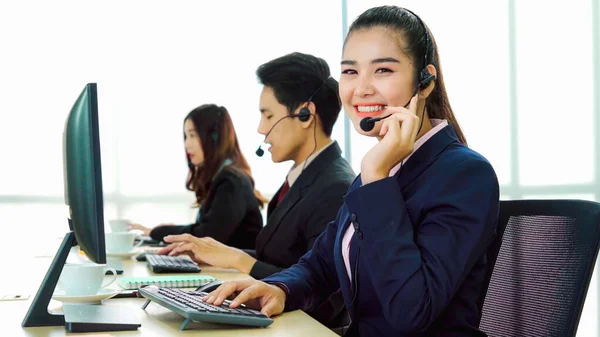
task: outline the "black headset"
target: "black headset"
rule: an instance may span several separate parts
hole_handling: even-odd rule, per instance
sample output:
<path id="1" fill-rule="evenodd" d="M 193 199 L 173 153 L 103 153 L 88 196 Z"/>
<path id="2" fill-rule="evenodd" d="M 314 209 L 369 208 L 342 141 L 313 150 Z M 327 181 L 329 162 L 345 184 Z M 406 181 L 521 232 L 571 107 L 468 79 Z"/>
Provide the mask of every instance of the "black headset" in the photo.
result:
<path id="1" fill-rule="evenodd" d="M 215 123 L 214 129 L 211 135 L 214 144 L 216 144 L 218 143 L 219 133 L 218 135 L 219 129 L 219 122 L 220 118 L 222 115 L 222 111 L 226 109 L 223 107 L 219 107 L 219 109 L 217 113 L 217 119 Z"/>
<path id="2" fill-rule="evenodd" d="M 428 52 L 430 48 L 430 39 L 428 30 L 424 23 L 420 18 L 420 17 L 408 9 L 404 9 L 417 18 L 420 24 L 423 28 L 425 32 L 425 37 L 426 41 L 425 45 L 424 62 L 423 67 L 421 71 L 420 76 L 418 87 L 421 90 L 427 88 L 433 80 L 435 80 L 436 76 L 430 73 L 427 67 L 428 63 Z M 416 90 L 415 93 L 416 95 Z"/>
<path id="3" fill-rule="evenodd" d="M 422 21 L 419 16 L 407 9 L 404 9 L 408 12 L 415 16 L 421 25 L 424 29 L 426 42 L 424 57 L 424 62 L 423 67 L 420 73 L 419 82 L 415 88 L 408 102 L 404 105 L 404 109 L 409 105 L 412 98 L 416 95 L 419 90 L 424 90 L 435 80 L 436 76 L 430 73 L 429 69 L 427 68 L 428 62 L 428 53 L 430 46 L 430 39 L 427 27 L 425 25 Z M 387 118 L 392 115 L 390 114 L 383 117 L 373 118 L 375 117 L 366 117 L 360 121 L 360 127 L 363 131 L 367 132 L 371 131 L 374 127 L 376 122 Z M 421 124 L 423 119 L 421 118 Z"/>
<path id="4" fill-rule="evenodd" d="M 278 120 L 270 129 L 265 136 L 265 141 L 268 136 L 273 130 L 278 123 L 287 118 L 293 118 L 297 117 L 301 122 L 307 122 L 310 118 L 311 115 L 313 115 L 308 107 L 314 97 L 321 89 L 327 82 L 331 77 L 331 76 L 324 80 L 319 87 L 313 92 L 307 101 L 305 106 L 301 108 L 297 114 L 291 114 L 283 117 Z M 255 152 L 257 156 L 261 157 L 265 154 L 261 144 Z M 315 136 L 316 134 L 316 130 L 315 128 Z M 316 128 L 316 125 L 314 127 Z"/>
<path id="5" fill-rule="evenodd" d="M 328 78 L 323 81 L 321 85 L 317 88 L 309 98 L 307 101 L 307 105 L 300 109 L 299 113 L 291 116 L 296 117 L 302 122 L 305 122 L 309 120 L 311 113 L 308 107 L 314 97 L 327 82 L 331 77 L 330 75 Z"/>
<path id="6" fill-rule="evenodd" d="M 306 107 L 301 108 L 298 114 L 292 114 L 288 116 L 290 117 L 296 117 L 302 122 L 307 122 L 312 114 L 309 109 L 308 106 L 304 106 Z"/>
<path id="7" fill-rule="evenodd" d="M 415 16 L 425 31 L 426 44 L 425 51 L 424 64 L 420 74 L 419 82 L 414 91 L 410 99 L 415 96 L 418 91 L 427 88 L 436 77 L 435 75 L 431 74 L 427 68 L 428 62 L 428 53 L 430 46 L 430 40 L 428 30 L 427 28 L 418 15 L 409 10 L 404 8 L 408 12 Z M 350 307 L 353 306 L 358 294 L 358 264 L 360 253 L 360 244 L 357 248 L 356 259 L 353 267 L 352 276 L 352 287 L 353 297 L 351 301 Z M 386 116 L 378 118 L 372 118 L 368 117 L 361 120 L 360 125 L 361 129 L 367 132 L 372 130 L 376 122 L 392 115 L 390 114 Z M 354 222 L 352 224 L 355 230 L 354 235 L 356 235 L 362 240 L 362 234 L 359 230 L 359 225 Z M 342 337 L 348 332 L 342 327 Z M 424 118 L 421 118 L 421 124 L 417 133 L 417 135 L 420 131 Z M 404 105 L 405 109 L 410 103 L 410 100 Z"/>

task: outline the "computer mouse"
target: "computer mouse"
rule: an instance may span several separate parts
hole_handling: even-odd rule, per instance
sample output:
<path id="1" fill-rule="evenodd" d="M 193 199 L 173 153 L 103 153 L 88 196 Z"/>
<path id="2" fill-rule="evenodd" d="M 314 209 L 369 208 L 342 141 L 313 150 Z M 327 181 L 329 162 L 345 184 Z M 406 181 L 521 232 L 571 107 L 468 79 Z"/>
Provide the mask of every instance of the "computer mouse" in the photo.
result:
<path id="1" fill-rule="evenodd" d="M 146 257 L 146 253 L 142 253 L 138 255 L 134 258 L 138 261 L 142 262 L 147 261 Z"/>
<path id="2" fill-rule="evenodd" d="M 196 292 L 204 292 L 209 293 L 213 291 L 219 287 L 223 282 L 222 280 L 214 280 L 216 281 L 212 281 L 204 285 L 200 286 L 196 289 Z"/>

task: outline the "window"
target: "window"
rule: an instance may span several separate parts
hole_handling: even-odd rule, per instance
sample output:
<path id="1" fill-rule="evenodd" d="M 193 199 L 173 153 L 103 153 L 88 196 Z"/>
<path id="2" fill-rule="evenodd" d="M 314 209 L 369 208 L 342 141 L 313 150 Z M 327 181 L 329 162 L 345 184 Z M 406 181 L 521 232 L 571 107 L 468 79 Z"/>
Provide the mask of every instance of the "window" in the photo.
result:
<path id="1" fill-rule="evenodd" d="M 516 75 L 518 86 L 517 106 L 519 118 L 519 156 L 520 180 L 523 185 L 559 185 L 581 183 L 591 184 L 594 179 L 594 166 L 593 81 L 593 72 L 582 69 L 593 70 L 592 51 L 592 16 L 591 1 L 575 1 L 563 6 L 552 5 L 539 1 L 515 1 L 517 34 L 516 39 L 517 69 Z M 531 17 L 535 17 L 535 24 L 531 24 Z M 539 15 L 541 9 L 545 15 Z"/>
<path id="2" fill-rule="evenodd" d="M 291 164 L 273 164 L 268 155 L 260 159 L 253 154 L 264 137 L 256 132 L 259 120 L 258 102 L 260 90 L 255 71 L 260 64 L 294 51 L 313 54 L 328 61 L 334 78 L 339 79 L 339 60 L 342 33 L 340 3 L 316 1 L 282 2 L 281 1 L 236 2 L 232 11 L 232 3 L 186 1 L 166 6 L 139 1 L 122 4 L 96 4 L 71 1 L 58 4 L 36 2 L 36 11 L 31 11 L 28 3 L 1 4 L 0 30 L 20 32 L 3 38 L 3 53 L 0 111 L 10 114 L 10 121 L 0 123 L 0 143 L 19 145 L 3 147 L 3 168 L 0 177 L 0 202 L 39 197 L 52 204 L 63 203 L 62 135 L 65 119 L 79 93 L 87 82 L 98 82 L 100 133 L 105 201 L 116 204 L 116 212 L 106 218 L 126 217 L 151 225 L 163 222 L 192 222 L 197 214 L 189 206 L 194 200 L 193 194 L 184 188 L 187 171 L 182 138 L 183 118 L 196 106 L 211 102 L 227 107 L 231 114 L 243 151 L 251 166 L 257 187 L 267 196 L 271 196 L 283 181 Z M 343 120 L 341 115 L 334 129 L 334 138 L 344 147 Z M 23 203 L 24 212 L 34 211 L 34 205 Z M 62 223 L 54 225 L 57 231 L 63 230 Z"/>

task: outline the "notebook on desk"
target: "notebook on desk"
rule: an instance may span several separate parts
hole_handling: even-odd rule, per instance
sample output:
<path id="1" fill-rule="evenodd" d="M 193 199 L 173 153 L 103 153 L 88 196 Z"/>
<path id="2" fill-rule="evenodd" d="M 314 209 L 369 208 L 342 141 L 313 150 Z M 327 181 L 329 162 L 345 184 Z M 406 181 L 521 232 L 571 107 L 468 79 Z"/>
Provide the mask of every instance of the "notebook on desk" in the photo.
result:
<path id="1" fill-rule="evenodd" d="M 138 289 L 142 286 L 151 285 L 156 285 L 162 288 L 189 288 L 202 286 L 216 280 L 214 277 L 203 275 L 194 275 L 188 276 L 186 275 L 178 276 L 162 276 L 140 277 L 121 278 L 119 283 L 122 288 L 130 290 L 134 289 Z"/>

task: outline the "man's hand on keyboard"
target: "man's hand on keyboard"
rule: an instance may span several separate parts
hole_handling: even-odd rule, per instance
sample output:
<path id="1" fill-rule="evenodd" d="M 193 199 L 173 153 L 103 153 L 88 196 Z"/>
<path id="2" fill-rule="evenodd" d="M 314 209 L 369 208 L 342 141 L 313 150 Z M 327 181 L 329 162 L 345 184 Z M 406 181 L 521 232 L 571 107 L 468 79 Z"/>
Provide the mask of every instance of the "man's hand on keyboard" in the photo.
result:
<path id="1" fill-rule="evenodd" d="M 239 249 L 228 246 L 210 237 L 197 238 L 189 234 L 184 234 L 180 235 L 170 235 L 165 237 L 164 241 L 171 244 L 160 250 L 157 254 L 175 256 L 185 254 L 191 257 L 196 263 L 204 264 L 227 269 L 233 268 L 245 273 L 249 273 L 253 266 L 256 260 L 246 253 Z"/>
<path id="2" fill-rule="evenodd" d="M 230 297 L 234 297 L 229 306 L 234 309 L 243 303 L 250 308 L 261 311 L 264 314 L 269 317 L 282 313 L 285 305 L 286 294 L 282 289 L 277 286 L 268 284 L 258 280 L 248 279 L 248 280 L 224 282 L 221 286 L 209 294 L 204 300 L 209 304 L 220 305 Z"/>

